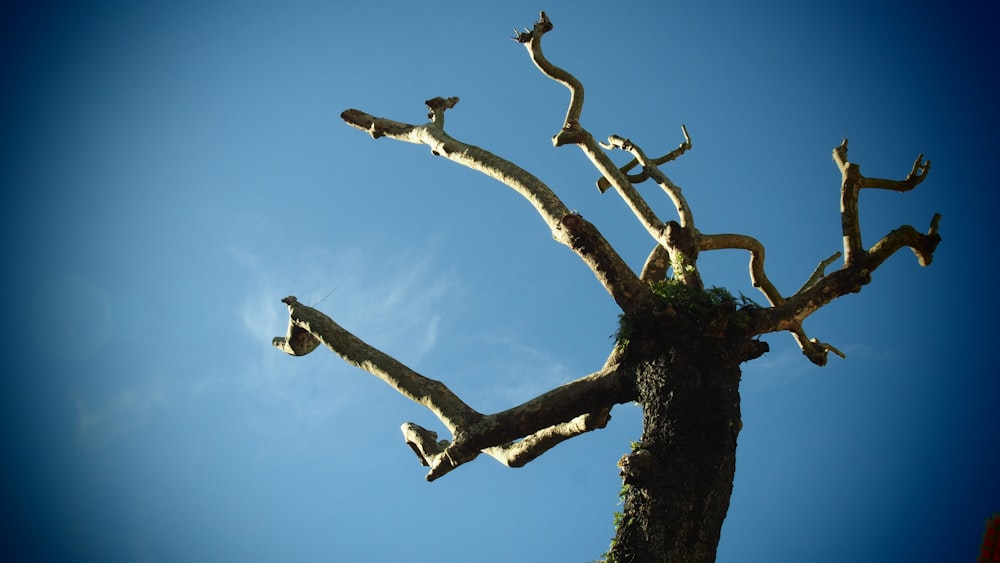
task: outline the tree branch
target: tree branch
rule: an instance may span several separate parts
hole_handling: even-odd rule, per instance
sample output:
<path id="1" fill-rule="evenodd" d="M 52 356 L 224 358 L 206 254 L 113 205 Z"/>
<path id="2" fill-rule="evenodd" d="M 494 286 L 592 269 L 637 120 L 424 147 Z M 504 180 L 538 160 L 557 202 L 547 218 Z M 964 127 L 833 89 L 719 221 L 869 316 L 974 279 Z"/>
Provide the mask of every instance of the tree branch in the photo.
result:
<path id="1" fill-rule="evenodd" d="M 660 165 L 674 160 L 683 154 L 692 147 L 691 140 L 685 125 L 681 125 L 685 141 L 675 149 L 660 157 L 651 160 L 654 165 Z M 641 183 L 649 179 L 649 176 L 644 170 L 639 173 L 634 175 L 626 175 L 626 177 L 633 185 Z M 597 180 L 597 187 L 602 193 L 611 187 L 610 182 L 603 176 Z M 626 173 L 639 164 L 638 160 L 634 158 L 620 168 L 621 172 Z"/>
<path id="2" fill-rule="evenodd" d="M 637 394 L 630 382 L 620 376 L 614 366 L 608 366 L 596 373 L 561 386 L 513 408 L 491 415 L 483 415 L 466 404 L 443 383 L 421 375 L 390 356 L 367 344 L 320 312 L 299 302 L 294 296 L 282 300 L 289 308 L 289 327 L 285 337 L 275 337 L 274 346 L 292 355 L 300 356 L 312 352 L 321 343 L 352 365 L 362 369 L 384 381 L 405 397 L 424 406 L 439 418 L 452 435 L 452 440 L 439 440 L 436 433 L 409 422 L 402 425 L 404 439 L 417 455 L 423 465 L 431 467 L 426 479 L 434 480 L 484 452 L 511 467 L 520 467 L 568 438 L 605 426 L 610 417 L 610 410 L 613 405 L 634 400 Z"/>
<path id="3" fill-rule="evenodd" d="M 580 415 L 567 422 L 551 426 L 530 435 L 519 441 L 499 446 L 495 446 L 482 451 L 509 467 L 522 467 L 556 445 L 568 439 L 587 432 L 605 427 L 610 420 L 610 408 L 603 408 L 596 412 Z"/>
<path id="4" fill-rule="evenodd" d="M 765 248 L 757 239 L 746 235 L 734 234 L 722 234 L 706 235 L 698 233 L 698 245 L 701 251 L 724 249 L 738 249 L 747 250 L 751 255 L 749 266 L 752 285 L 763 293 L 772 307 L 783 305 L 787 301 L 768 278 L 764 268 Z M 843 353 L 830 345 L 808 337 L 800 322 L 789 325 L 785 330 L 791 332 L 803 353 L 814 363 L 821 366 L 826 364 L 828 352 L 832 351 L 839 356 L 844 357 Z M 827 263 L 823 262 L 804 285 L 805 288 L 816 282 L 817 274 L 821 275 Z"/>
<path id="5" fill-rule="evenodd" d="M 615 148 L 623 150 L 633 155 L 634 159 L 643 167 L 643 171 L 657 183 L 671 199 L 678 213 L 681 226 L 685 228 L 694 228 L 694 221 L 692 212 L 683 195 L 680 187 L 673 183 L 658 167 L 653 161 L 649 159 L 641 148 L 630 140 L 619 136 L 610 136 L 606 148 Z"/>
<path id="6" fill-rule="evenodd" d="M 584 86 L 569 72 L 553 64 L 544 56 L 541 44 L 544 34 L 552 30 L 554 26 L 543 11 L 534 27 L 519 34 L 515 39 L 526 46 L 532 60 L 545 76 L 566 86 L 570 91 L 570 102 L 562 129 L 553 139 L 554 145 L 574 144 L 578 146 L 602 175 L 605 182 L 597 184 L 602 193 L 608 185 L 613 186 L 656 242 L 667 250 L 676 280 L 696 288 L 704 288 L 696 266 L 697 250 L 692 243 L 694 239 L 694 223 L 692 214 L 678 187 L 657 168 L 657 164 L 646 157 L 643 151 L 626 139 L 616 136 L 610 137 L 605 149 L 619 148 L 631 152 L 635 162 L 643 166 L 642 180 L 652 176 L 672 199 L 680 217 L 679 230 L 673 222 L 665 223 L 659 219 L 633 185 L 626 173 L 632 164 L 619 169 L 603 151 L 602 147 L 582 125 L 579 119 L 583 108 Z M 678 148 L 660 159 L 664 162 L 671 161 L 691 147 L 686 127 L 681 126 L 686 140 Z M 651 276 L 659 274 L 655 262 L 646 264 L 655 268 L 646 272 Z M 654 254 L 650 257 L 658 260 L 661 255 Z"/>
<path id="7" fill-rule="evenodd" d="M 593 137 L 580 123 L 584 97 L 584 87 L 572 74 L 548 61 L 542 52 L 541 43 L 543 35 L 554 28 L 545 12 L 541 12 L 539 21 L 535 23 L 532 29 L 521 33 L 514 39 L 525 45 L 533 62 L 545 76 L 567 87 L 570 91 L 570 103 L 561 131 L 553 137 L 553 144 L 558 147 L 568 144 L 577 145 L 607 181 L 617 190 L 646 229 L 655 240 L 667 246 L 663 239 L 663 229 L 664 225 L 636 190 L 626 176 L 601 149 Z"/>
<path id="8" fill-rule="evenodd" d="M 912 190 L 925 179 L 930 169 L 931 163 L 923 160 L 923 154 L 918 155 L 910 171 L 904 180 L 900 181 L 865 177 L 861 173 L 859 165 L 850 162 L 847 157 L 848 147 L 848 140 L 844 139 L 842 143 L 833 150 L 833 158 L 842 174 L 841 203 L 842 226 L 844 241 L 844 257 L 847 268 L 853 266 L 857 258 L 864 253 L 864 247 L 862 242 L 858 209 L 860 190 L 867 188 L 883 189 L 901 192 Z M 924 253 L 928 258 L 930 253 Z"/>
<path id="9" fill-rule="evenodd" d="M 751 316 L 755 334 L 784 330 L 792 331 L 803 346 L 803 352 L 819 365 L 825 363 L 825 350 L 844 355 L 830 345 L 805 338 L 800 327 L 804 319 L 838 297 L 859 291 L 871 281 L 872 272 L 898 250 L 908 246 L 915 253 L 921 266 L 929 265 L 941 237 L 938 232 L 941 214 L 935 214 L 926 235 L 906 224 L 890 232 L 866 251 L 861 240 L 858 206 L 860 190 L 865 188 L 886 189 L 902 192 L 912 190 L 924 180 L 930 168 L 930 161 L 924 161 L 922 154 L 918 156 L 906 178 L 900 181 L 864 177 L 860 172 L 860 166 L 847 160 L 847 139 L 833 150 L 833 157 L 842 173 L 841 211 L 844 246 L 844 265 L 837 271 L 825 276 L 824 269 L 841 256 L 839 252 L 821 262 L 803 286 L 792 297 L 779 301 L 771 300 L 772 308 L 752 311 Z"/>
<path id="10" fill-rule="evenodd" d="M 646 283 L 663 280 L 666 278 L 670 264 L 670 258 L 669 253 L 666 248 L 658 243 L 649 254 L 640 275 L 640 279 Z"/>
<path id="11" fill-rule="evenodd" d="M 288 336 L 273 338 L 273 345 L 289 354 L 297 356 L 308 354 L 321 344 L 327 347 L 349 364 L 362 369 L 384 381 L 405 397 L 426 407 L 453 433 L 461 426 L 468 426 L 483 416 L 471 408 L 449 390 L 442 382 L 424 377 L 390 356 L 364 342 L 322 313 L 301 303 L 293 295 L 282 299 L 289 309 L 289 321 Z M 307 340 L 309 345 L 296 344 Z"/>
<path id="12" fill-rule="evenodd" d="M 704 285 L 697 267 L 698 246 L 696 239 L 693 214 L 679 187 L 670 180 L 645 154 L 643 150 L 628 139 L 617 136 L 610 136 L 605 147 L 611 149 L 620 149 L 631 153 L 636 161 L 642 165 L 644 172 L 655 180 L 671 199 L 680 219 L 679 223 L 670 222 L 664 228 L 658 242 L 665 246 L 673 272 L 673 279 L 692 287 L 703 289 Z"/>
<path id="13" fill-rule="evenodd" d="M 454 107 L 459 98 L 436 98 L 428 101 L 432 122 L 421 125 L 413 125 L 376 117 L 355 109 L 346 110 L 340 115 L 348 125 L 368 132 L 374 138 L 387 137 L 405 142 L 430 145 L 433 154 L 441 156 L 500 181 L 516 191 L 532 204 L 551 230 L 555 239 L 571 248 L 581 257 L 619 306 L 626 310 L 638 306 L 640 301 L 648 299 L 648 289 L 594 226 L 577 214 L 571 213 L 550 188 L 535 176 L 511 162 L 478 147 L 454 139 L 443 130 L 444 110 Z"/>

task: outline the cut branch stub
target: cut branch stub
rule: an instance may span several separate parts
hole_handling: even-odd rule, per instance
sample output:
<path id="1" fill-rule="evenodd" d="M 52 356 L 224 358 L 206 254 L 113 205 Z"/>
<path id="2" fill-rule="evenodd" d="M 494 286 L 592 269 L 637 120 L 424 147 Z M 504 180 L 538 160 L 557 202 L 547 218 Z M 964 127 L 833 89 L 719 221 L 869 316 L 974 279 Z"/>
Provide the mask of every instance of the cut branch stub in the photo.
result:
<path id="1" fill-rule="evenodd" d="M 423 428 L 413 423 L 408 422 L 400 426 L 406 443 L 415 453 L 423 466 L 430 466 L 432 460 L 440 456 L 450 443 L 446 440 L 438 441 L 438 437 L 437 433 Z"/>
<path id="2" fill-rule="evenodd" d="M 304 356 L 315 350 L 321 342 L 307 330 L 293 322 L 290 318 L 286 336 L 282 337 L 275 337 L 272 341 L 272 345 L 293 356 Z M 296 297 L 289 296 L 281 300 L 281 301 L 290 307 L 298 303 Z"/>

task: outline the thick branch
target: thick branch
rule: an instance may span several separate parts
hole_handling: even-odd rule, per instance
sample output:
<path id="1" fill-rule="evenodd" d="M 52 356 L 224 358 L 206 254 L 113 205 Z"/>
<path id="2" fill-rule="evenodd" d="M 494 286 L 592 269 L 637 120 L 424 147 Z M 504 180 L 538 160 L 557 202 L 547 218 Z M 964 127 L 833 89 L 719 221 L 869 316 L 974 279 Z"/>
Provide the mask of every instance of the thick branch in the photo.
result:
<path id="1" fill-rule="evenodd" d="M 304 355 L 315 349 L 317 344 L 322 344 L 338 355 L 345 361 L 374 375 L 388 384 L 405 397 L 426 407 L 434 413 L 449 430 L 454 432 L 459 426 L 471 424 L 482 416 L 458 398 L 442 382 L 424 377 L 390 356 L 367 344 L 322 313 L 297 301 L 293 295 L 283 299 L 289 310 L 289 332 L 293 337 L 276 337 L 273 341 L 274 346 L 293 355 Z M 306 340 L 308 336 L 315 344 L 304 347 L 296 347 L 295 340 Z"/>
<path id="2" fill-rule="evenodd" d="M 692 245 L 677 244 L 694 240 L 694 224 L 691 212 L 678 187 L 658 169 L 655 163 L 646 157 L 644 153 L 627 140 L 614 136 L 609 139 L 610 144 L 603 148 L 620 148 L 632 152 L 636 161 L 644 166 L 644 174 L 654 178 L 672 199 L 680 216 L 680 231 L 673 227 L 676 223 L 665 223 L 660 220 L 635 188 L 626 174 L 628 167 L 619 170 L 588 131 L 580 124 L 584 95 L 583 85 L 572 74 L 548 61 L 543 54 L 541 44 L 543 35 L 554 27 L 543 11 L 539 20 L 531 30 L 526 30 L 515 38 L 525 45 L 533 62 L 547 77 L 564 85 L 570 90 L 570 104 L 562 129 L 553 139 L 554 145 L 574 144 L 578 146 L 602 175 L 608 185 L 613 186 L 656 242 L 668 251 L 675 279 L 693 287 L 703 287 L 696 265 L 697 249 Z M 664 161 L 672 160 L 691 147 L 686 128 L 682 128 L 686 141 L 676 150 L 663 157 Z M 651 275 L 659 273 L 654 270 Z"/>
<path id="3" fill-rule="evenodd" d="M 348 125 L 367 132 L 374 138 L 386 137 L 410 143 L 428 145 L 433 153 L 494 178 L 514 189 L 533 205 L 551 229 L 557 230 L 560 220 L 570 212 L 549 187 L 536 177 L 514 164 L 478 147 L 461 142 L 448 135 L 441 126 L 442 118 L 423 125 L 413 125 L 376 117 L 355 109 L 348 109 L 340 115 Z"/>
<path id="4" fill-rule="evenodd" d="M 405 441 L 418 456 L 422 464 L 430 467 L 427 480 L 433 480 L 485 452 L 511 467 L 521 466 L 569 437 L 606 426 L 611 406 L 636 399 L 634 387 L 620 376 L 612 365 L 598 372 L 556 388 L 518 406 L 493 415 L 483 415 L 468 406 L 442 382 L 422 376 L 390 356 L 367 344 L 320 312 L 298 302 L 294 296 L 282 300 L 289 308 L 289 328 L 286 336 L 274 338 L 273 345 L 292 355 L 306 355 L 321 343 L 349 363 L 374 375 L 411 400 L 426 407 L 439 418 L 452 435 L 451 441 L 437 439 L 437 434 L 412 423 L 401 425 Z"/>
<path id="5" fill-rule="evenodd" d="M 515 37 L 518 42 L 526 45 L 536 66 L 547 76 L 565 86 L 570 92 L 570 101 L 564 121 L 562 132 L 554 138 L 555 145 L 560 146 L 568 142 L 575 142 L 572 138 L 579 123 L 584 101 L 584 90 L 582 84 L 573 75 L 548 61 L 544 56 L 541 50 L 541 39 L 544 34 L 553 29 L 553 25 L 543 10 L 539 18 L 531 30 L 526 30 Z"/>
<path id="6" fill-rule="evenodd" d="M 435 440 L 437 435 L 412 424 L 404 425 L 403 430 L 408 442 L 424 463 L 431 467 L 427 480 L 437 479 L 464 463 L 472 460 L 482 451 L 509 467 L 520 467 L 562 442 L 577 435 L 604 427 L 610 418 L 610 410 L 613 405 L 635 400 L 636 394 L 631 382 L 621 377 L 615 369 L 601 371 L 558 387 L 522 404 L 502 412 L 481 417 L 475 424 L 458 428 L 451 443 Z"/>
<path id="7" fill-rule="evenodd" d="M 576 214 L 570 212 L 554 192 L 538 178 L 509 161 L 481 148 L 458 141 L 447 134 L 442 127 L 444 110 L 454 106 L 458 98 L 428 100 L 428 106 L 432 106 L 432 122 L 418 126 L 375 117 L 356 109 L 345 110 L 341 116 L 350 126 L 369 132 L 375 139 L 383 136 L 410 143 L 425 144 L 431 147 L 433 154 L 439 155 L 498 180 L 515 190 L 532 204 L 552 231 L 554 238 L 572 248 L 591 267 L 598 279 L 621 307 L 627 310 L 637 306 L 636 299 L 645 299 L 648 292 L 645 286 L 594 226 Z"/>

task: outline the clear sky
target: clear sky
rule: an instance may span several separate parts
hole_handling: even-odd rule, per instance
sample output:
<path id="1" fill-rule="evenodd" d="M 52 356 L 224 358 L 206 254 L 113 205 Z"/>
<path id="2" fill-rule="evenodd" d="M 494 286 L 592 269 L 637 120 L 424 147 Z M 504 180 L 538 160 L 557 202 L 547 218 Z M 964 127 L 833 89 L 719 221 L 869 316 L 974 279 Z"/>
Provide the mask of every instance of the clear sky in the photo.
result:
<path id="1" fill-rule="evenodd" d="M 397 429 L 406 420 L 443 431 L 431 414 L 325 351 L 294 359 L 269 346 L 286 328 L 285 295 L 313 304 L 367 341 L 448 385 L 481 412 L 501 410 L 600 367 L 610 349 L 618 310 L 577 256 L 554 241 L 531 207 L 505 186 L 410 145 L 372 139 L 340 122 L 347 107 L 410 123 L 425 120 L 425 98 L 461 96 L 447 123 L 451 135 L 521 163 L 600 229 L 638 269 L 653 243 L 616 195 L 595 190 L 596 173 L 577 148 L 550 145 L 566 111 L 567 90 L 541 75 L 511 36 L 546 9 L 556 27 L 544 40 L 549 59 L 576 74 L 588 88 L 582 123 L 598 137 L 619 133 L 657 154 L 678 146 L 686 123 L 695 148 L 664 170 L 684 189 L 702 231 L 752 234 L 767 246 L 770 278 L 787 294 L 795 291 L 820 260 L 840 249 L 839 173 L 829 155 L 845 136 L 866 175 L 903 178 L 921 151 L 934 163 L 928 180 L 912 193 L 864 192 L 860 212 L 867 245 L 902 223 L 925 230 L 934 212 L 942 213 L 942 243 L 930 268 L 920 268 L 908 250 L 888 260 L 861 294 L 838 299 L 806 322 L 808 333 L 848 353 L 820 369 L 807 362 L 787 334 L 768 335 L 771 353 L 743 367 L 743 414 L 735 488 L 718 555 L 719 562 L 972 561 L 987 517 L 1000 509 L 995 250 L 990 243 L 997 197 L 996 19 L 983 2 L 425 2 L 33 2 L 0 11 L 0 128 L 7 359 L 0 391 L 2 551 L 26 561 L 176 562 L 225 561 L 587 562 L 607 549 L 620 484 L 615 463 L 641 431 L 637 407 L 618 406 L 607 429 L 576 438 L 521 469 L 506 469 L 485 456 L 431 484 Z M 743 252 L 702 255 L 705 281 L 764 301 L 750 286 Z M 646 188 L 651 206 L 670 219 L 669 200 Z"/>

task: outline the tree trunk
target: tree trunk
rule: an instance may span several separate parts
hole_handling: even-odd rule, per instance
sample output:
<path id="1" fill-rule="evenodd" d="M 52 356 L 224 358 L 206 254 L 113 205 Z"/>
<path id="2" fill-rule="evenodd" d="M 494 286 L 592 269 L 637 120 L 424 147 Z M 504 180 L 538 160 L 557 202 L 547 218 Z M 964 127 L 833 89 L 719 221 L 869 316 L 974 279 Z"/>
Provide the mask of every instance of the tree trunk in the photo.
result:
<path id="1" fill-rule="evenodd" d="M 644 430 L 641 441 L 620 462 L 625 492 L 624 508 L 608 560 L 616 562 L 674 562 L 697 563 L 714 561 L 722 525 L 728 509 L 733 483 L 737 437 L 741 427 L 739 387 L 740 375 L 738 345 L 726 338 L 705 338 L 703 323 L 687 323 L 687 328 L 671 327 L 670 345 L 663 346 L 663 334 L 653 334 L 645 345 L 632 341 L 629 346 L 639 345 L 633 365 L 640 402 L 644 410 Z"/>

